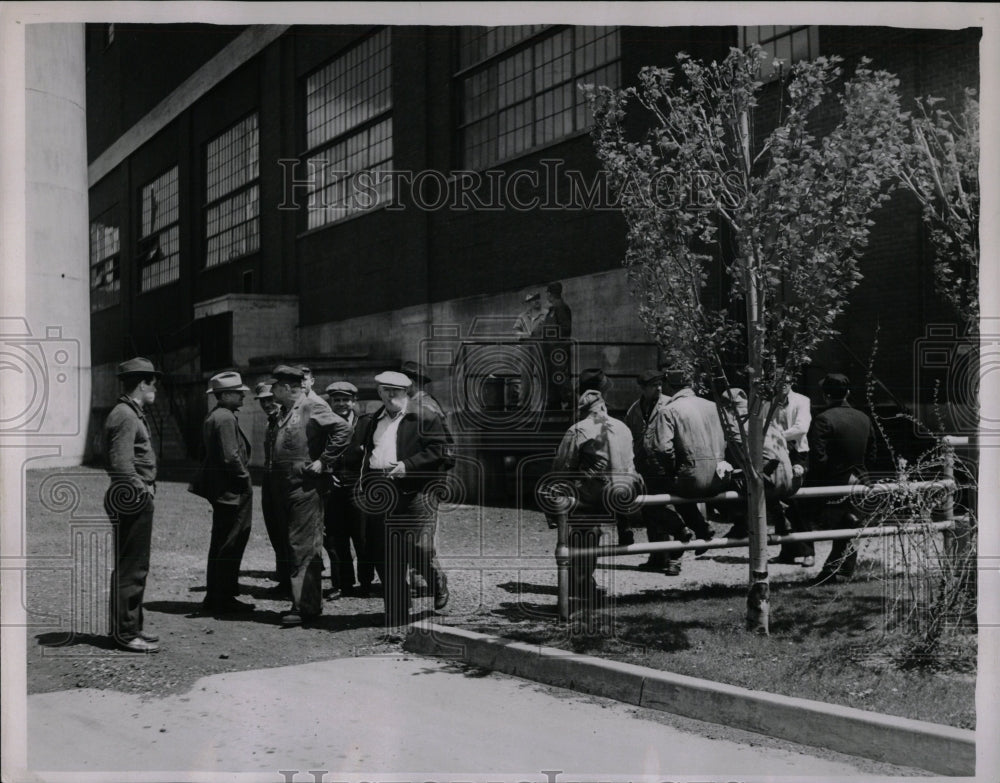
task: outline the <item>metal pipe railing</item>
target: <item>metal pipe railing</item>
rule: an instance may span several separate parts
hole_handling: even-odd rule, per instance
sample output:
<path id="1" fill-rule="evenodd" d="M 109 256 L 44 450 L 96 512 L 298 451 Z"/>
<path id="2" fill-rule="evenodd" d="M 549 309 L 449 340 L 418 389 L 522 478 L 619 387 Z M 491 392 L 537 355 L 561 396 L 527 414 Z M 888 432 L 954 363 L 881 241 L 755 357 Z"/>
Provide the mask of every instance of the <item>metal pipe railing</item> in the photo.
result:
<path id="1" fill-rule="evenodd" d="M 913 530 L 943 531 L 946 537 L 945 547 L 955 549 L 955 544 L 948 545 L 951 537 L 967 540 L 968 517 L 954 517 L 954 455 L 950 449 L 946 449 L 941 479 L 933 481 L 883 483 L 872 485 L 859 484 L 801 488 L 792 498 L 831 498 L 852 495 L 861 498 L 906 488 L 912 490 L 948 491 L 948 495 L 932 513 L 933 521 L 924 524 L 888 525 L 866 528 L 851 528 L 768 536 L 768 545 L 797 541 L 837 540 L 894 535 Z M 569 514 L 564 512 L 555 515 L 557 531 L 556 559 L 558 588 L 557 593 L 559 619 L 569 620 L 569 573 L 571 559 L 581 556 L 607 556 L 684 551 L 690 549 L 716 549 L 749 546 L 749 539 L 719 539 L 682 542 L 658 542 L 625 546 L 605 546 L 571 549 L 568 543 Z M 732 490 L 709 497 L 694 498 L 665 494 L 637 496 L 637 505 L 673 505 L 681 503 L 717 503 L 745 501 L 746 497 Z M 954 537 L 951 532 L 957 527 L 963 529 Z"/>

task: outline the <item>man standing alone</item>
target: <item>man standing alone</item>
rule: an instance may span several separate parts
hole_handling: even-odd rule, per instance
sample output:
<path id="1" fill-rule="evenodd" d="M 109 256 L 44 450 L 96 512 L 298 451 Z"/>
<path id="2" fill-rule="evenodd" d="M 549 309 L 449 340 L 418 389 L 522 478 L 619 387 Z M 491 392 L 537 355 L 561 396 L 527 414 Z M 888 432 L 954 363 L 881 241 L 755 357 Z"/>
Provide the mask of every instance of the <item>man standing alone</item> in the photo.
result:
<path id="1" fill-rule="evenodd" d="M 111 484 L 105 494 L 104 505 L 115 531 L 115 569 L 111 578 L 110 611 L 110 635 L 117 647 L 130 652 L 145 653 L 159 652 L 158 637 L 143 631 L 143 598 L 149 567 L 157 464 L 143 408 L 155 401 L 157 379 L 162 375 L 147 358 L 137 357 L 119 364 L 117 373 L 124 392 L 108 416 L 104 426 L 103 442 Z"/>
<path id="2" fill-rule="evenodd" d="M 239 570 L 251 531 L 252 483 L 249 468 L 251 446 L 238 421 L 237 412 L 242 405 L 244 392 L 249 391 L 238 372 L 224 372 L 211 377 L 208 393 L 216 396 L 217 406 L 208 413 L 203 424 L 205 458 L 202 470 L 203 482 L 203 495 L 212 505 L 212 527 L 207 566 L 205 608 L 208 612 L 223 614 L 252 610 L 254 605 L 237 600 Z"/>

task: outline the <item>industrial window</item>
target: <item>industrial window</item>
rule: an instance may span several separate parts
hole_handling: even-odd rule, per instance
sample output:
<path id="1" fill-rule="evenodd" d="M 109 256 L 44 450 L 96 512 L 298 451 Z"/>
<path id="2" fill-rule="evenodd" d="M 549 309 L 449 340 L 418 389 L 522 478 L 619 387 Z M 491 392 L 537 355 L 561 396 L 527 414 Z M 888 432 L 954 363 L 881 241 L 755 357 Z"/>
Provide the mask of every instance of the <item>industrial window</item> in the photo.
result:
<path id="1" fill-rule="evenodd" d="M 205 227 L 206 238 L 205 267 L 212 267 L 259 250 L 260 239 L 259 214 L 259 144 L 258 115 L 253 113 L 210 142 L 206 149 L 206 192 Z"/>
<path id="2" fill-rule="evenodd" d="M 768 79 L 775 77 L 778 72 L 774 65 L 774 60 L 781 60 L 786 68 L 801 60 L 811 60 L 819 55 L 818 37 L 818 28 L 814 26 L 752 26 L 740 28 L 740 45 L 742 49 L 756 42 L 769 55 L 761 64 L 761 78 Z"/>
<path id="3" fill-rule="evenodd" d="M 179 279 L 180 264 L 179 243 L 179 203 L 178 166 L 170 170 L 142 188 L 141 204 L 142 226 L 138 257 L 140 291 L 145 292 Z"/>
<path id="4" fill-rule="evenodd" d="M 306 151 L 303 156 L 309 181 L 306 226 L 312 229 L 391 202 L 393 141 L 390 29 L 382 28 L 308 77 L 306 81 Z"/>
<path id="5" fill-rule="evenodd" d="M 459 32 L 459 87 L 461 96 L 460 141 L 464 167 L 480 169 L 590 127 L 592 119 L 587 103 L 576 86 L 581 83 L 595 83 L 617 88 L 620 84 L 620 40 L 618 27 L 565 27 L 524 26 L 508 28 L 466 28 Z"/>
<path id="6" fill-rule="evenodd" d="M 91 312 L 96 311 L 118 304 L 120 300 L 120 227 L 116 207 L 106 211 L 90 223 L 90 270 Z"/>

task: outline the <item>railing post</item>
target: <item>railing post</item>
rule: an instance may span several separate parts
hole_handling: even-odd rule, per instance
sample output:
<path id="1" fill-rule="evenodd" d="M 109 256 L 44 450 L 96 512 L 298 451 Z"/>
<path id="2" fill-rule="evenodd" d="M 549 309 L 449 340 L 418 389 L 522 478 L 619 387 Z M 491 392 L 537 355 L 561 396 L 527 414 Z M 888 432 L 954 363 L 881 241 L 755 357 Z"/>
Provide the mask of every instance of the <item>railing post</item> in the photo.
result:
<path id="1" fill-rule="evenodd" d="M 957 564 L 961 540 L 965 535 L 965 531 L 956 528 L 945 529 L 943 533 L 943 545 L 946 561 Z M 949 521 L 954 519 L 955 489 L 950 489 L 944 501 L 933 509 L 931 515 L 932 521 Z M 954 482 L 954 466 L 955 452 L 950 440 L 946 437 L 942 442 L 944 447 L 943 452 L 942 477 L 944 481 Z M 957 526 L 962 522 L 956 522 Z"/>
<path id="2" fill-rule="evenodd" d="M 557 527 L 557 541 L 555 555 L 557 570 L 557 601 L 559 618 L 563 621 L 568 621 L 570 616 L 569 605 L 569 574 L 570 554 L 568 542 L 568 512 L 560 511 L 554 514 Z"/>

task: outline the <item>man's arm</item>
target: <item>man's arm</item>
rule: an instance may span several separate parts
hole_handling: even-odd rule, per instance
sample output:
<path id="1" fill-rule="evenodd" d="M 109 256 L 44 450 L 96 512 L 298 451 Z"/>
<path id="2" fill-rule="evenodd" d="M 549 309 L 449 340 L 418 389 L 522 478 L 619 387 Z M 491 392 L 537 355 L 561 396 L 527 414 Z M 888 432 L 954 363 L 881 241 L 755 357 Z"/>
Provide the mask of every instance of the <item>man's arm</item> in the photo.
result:
<path id="1" fill-rule="evenodd" d="M 130 484 L 141 490 L 146 490 L 146 484 L 139 475 L 135 466 L 135 442 L 139 424 L 139 420 L 131 416 L 116 417 L 109 428 L 108 445 L 108 456 L 109 471 L 113 482 Z"/>
<path id="2" fill-rule="evenodd" d="M 577 446 L 577 432 L 575 427 L 571 427 L 565 434 L 557 450 L 553 463 L 553 471 L 561 472 L 578 470 L 579 465 L 579 452 Z"/>
<path id="3" fill-rule="evenodd" d="M 808 399 L 802 400 L 793 400 L 789 400 L 789 409 L 791 416 L 788 426 L 783 432 L 786 441 L 795 439 L 807 434 L 811 424 L 811 416 Z"/>
<path id="4" fill-rule="evenodd" d="M 441 416 L 425 408 L 411 420 L 404 419 L 400 426 L 410 423 L 417 429 L 416 436 L 420 447 L 417 452 L 399 461 L 406 473 L 436 471 L 441 467 L 445 457 L 445 450 L 448 443 L 448 439 Z"/>
<path id="5" fill-rule="evenodd" d="M 656 410 L 645 434 L 645 446 L 651 462 L 666 476 L 674 475 L 675 461 L 674 443 L 675 429 L 673 418 L 668 409 L 664 407 Z"/>
<path id="6" fill-rule="evenodd" d="M 809 441 L 810 447 L 809 459 L 810 471 L 818 475 L 825 475 L 829 463 L 827 451 L 827 440 L 831 432 L 831 426 L 824 416 L 812 420 L 807 436 Z"/>
<path id="7" fill-rule="evenodd" d="M 239 435 L 235 415 L 222 417 L 218 422 L 216 430 L 219 441 L 221 454 L 224 470 L 239 480 L 250 481 L 250 474 L 248 468 L 240 453 Z"/>

